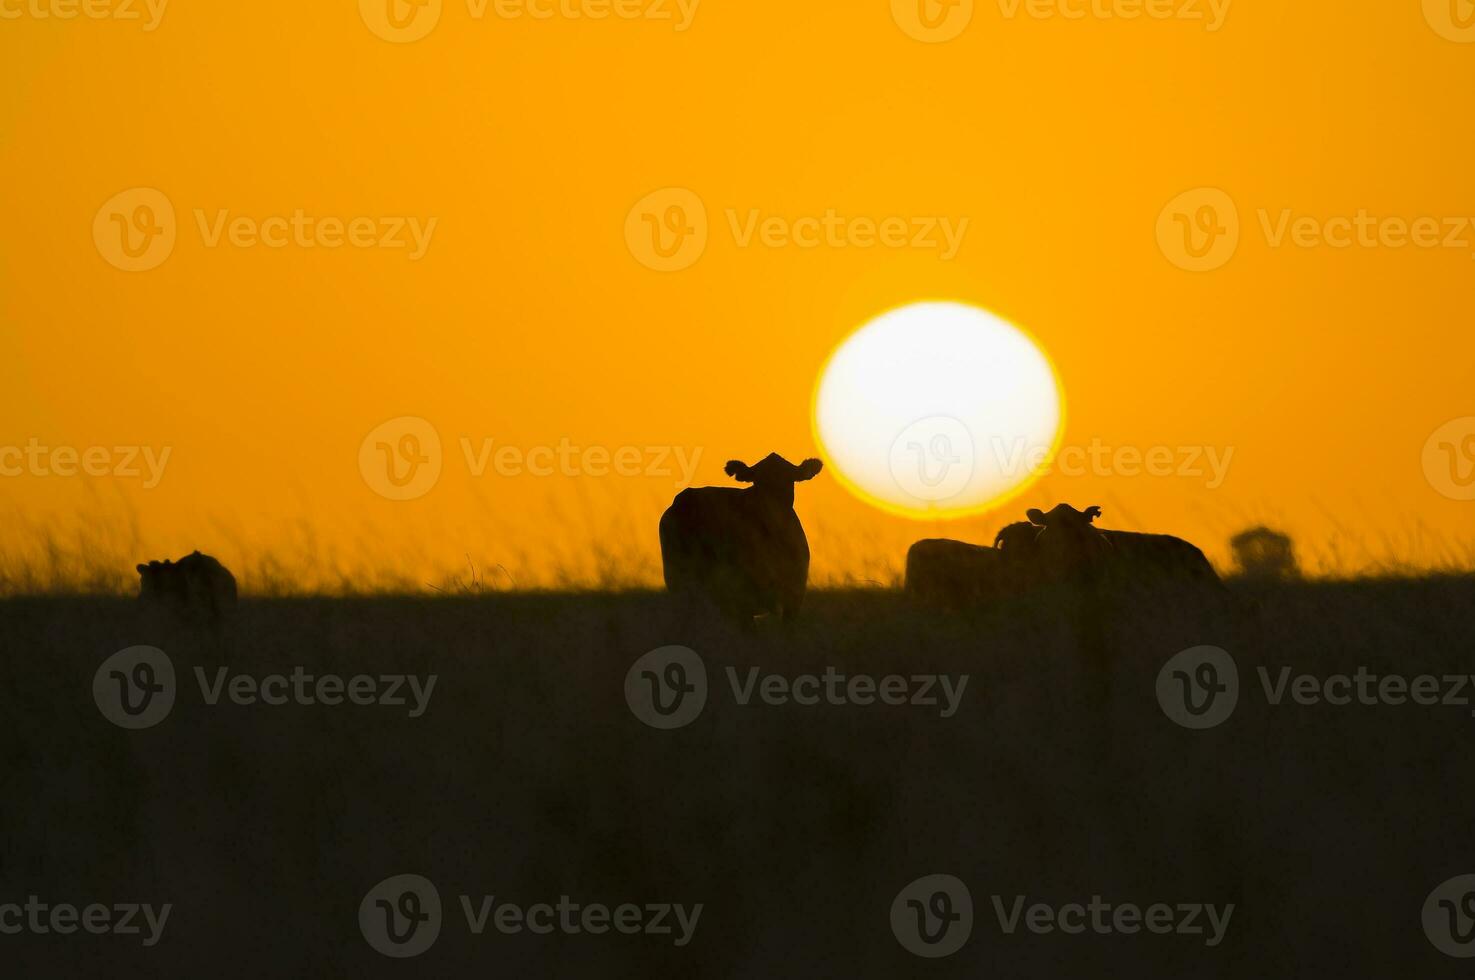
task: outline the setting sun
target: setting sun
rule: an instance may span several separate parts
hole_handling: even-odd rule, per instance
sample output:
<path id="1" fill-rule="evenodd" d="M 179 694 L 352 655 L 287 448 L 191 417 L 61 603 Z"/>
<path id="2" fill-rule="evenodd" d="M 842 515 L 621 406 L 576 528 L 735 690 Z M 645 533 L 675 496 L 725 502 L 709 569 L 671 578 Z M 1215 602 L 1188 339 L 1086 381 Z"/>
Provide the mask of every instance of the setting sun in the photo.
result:
<path id="1" fill-rule="evenodd" d="M 1048 357 L 1030 336 L 1002 319 L 975 307 L 953 302 L 925 302 L 894 309 L 867 324 L 840 344 L 822 372 L 813 405 L 816 435 L 841 482 L 864 500 L 893 513 L 922 518 L 954 517 L 989 509 L 1020 493 L 1042 473 L 1058 443 L 1064 418 L 1060 386 Z"/>

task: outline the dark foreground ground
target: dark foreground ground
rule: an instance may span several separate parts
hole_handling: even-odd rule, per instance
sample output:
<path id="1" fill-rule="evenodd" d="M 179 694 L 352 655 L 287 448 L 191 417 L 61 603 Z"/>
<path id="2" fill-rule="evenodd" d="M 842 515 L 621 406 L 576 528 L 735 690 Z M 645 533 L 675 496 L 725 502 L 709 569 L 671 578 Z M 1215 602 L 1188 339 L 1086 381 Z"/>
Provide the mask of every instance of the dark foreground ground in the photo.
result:
<path id="1" fill-rule="evenodd" d="M 1145 602 L 1094 628 L 1049 605 L 968 616 L 931 615 L 892 592 L 816 593 L 801 625 L 746 634 L 678 620 L 660 595 L 248 601 L 221 639 L 164 626 L 123 600 L 10 600 L 0 606 L 0 928 L 6 903 L 173 905 L 159 942 L 145 948 L 146 935 L 0 934 L 0 974 L 9 977 L 1303 977 L 1465 976 L 1471 966 L 1434 948 L 1422 919 L 1426 897 L 1444 881 L 1475 871 L 1475 718 L 1467 705 L 1270 705 L 1255 668 L 1316 674 L 1467 674 L 1475 670 L 1475 581 L 1448 580 L 1239 589 L 1234 612 L 1202 616 L 1171 602 Z M 404 706 L 207 704 L 193 668 L 263 676 L 300 666 L 310 673 L 438 675 L 423 716 Z M 726 667 L 783 674 L 970 675 L 954 716 L 937 706 L 737 704 Z M 460 896 L 502 903 L 703 904 L 689 943 L 671 935 L 470 932 Z M 1009 912 L 1016 903 L 1232 904 L 1235 911 L 1218 946 L 1205 934 L 1046 932 L 1000 926 L 993 897 Z M 93 676 L 111 654 L 139 643 L 163 648 L 178 674 L 173 712 L 153 728 L 127 731 L 106 720 L 93 696 Z M 711 681 L 706 707 L 687 727 L 662 731 L 640 722 L 625 699 L 625 673 L 643 653 L 671 643 L 695 649 Z M 1241 690 L 1233 714 L 1215 729 L 1189 730 L 1168 719 L 1155 688 L 1167 658 L 1202 643 L 1224 648 L 1237 661 Z M 972 894 L 971 935 L 958 951 L 938 960 L 914 956 L 892 931 L 891 904 L 911 881 L 932 873 L 956 876 Z M 360 929 L 359 904 L 386 877 L 424 875 L 443 903 L 439 937 L 421 956 L 396 960 L 377 953 Z M 1474 924 L 1456 893 L 1455 932 Z"/>

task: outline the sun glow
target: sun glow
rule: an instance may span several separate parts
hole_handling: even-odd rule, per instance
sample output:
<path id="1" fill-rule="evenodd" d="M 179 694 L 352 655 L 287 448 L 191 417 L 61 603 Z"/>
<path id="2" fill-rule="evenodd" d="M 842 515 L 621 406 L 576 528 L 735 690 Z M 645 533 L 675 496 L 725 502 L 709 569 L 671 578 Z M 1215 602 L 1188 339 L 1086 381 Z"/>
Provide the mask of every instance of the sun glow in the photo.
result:
<path id="1" fill-rule="evenodd" d="M 1061 387 L 1049 357 L 1025 331 L 982 309 L 955 302 L 924 302 L 897 308 L 867 323 L 839 345 L 821 372 L 814 396 L 813 421 L 816 438 L 835 476 L 858 497 L 889 512 L 920 519 L 956 518 L 992 509 L 1026 489 L 1052 460 L 1063 432 L 1064 411 Z"/>

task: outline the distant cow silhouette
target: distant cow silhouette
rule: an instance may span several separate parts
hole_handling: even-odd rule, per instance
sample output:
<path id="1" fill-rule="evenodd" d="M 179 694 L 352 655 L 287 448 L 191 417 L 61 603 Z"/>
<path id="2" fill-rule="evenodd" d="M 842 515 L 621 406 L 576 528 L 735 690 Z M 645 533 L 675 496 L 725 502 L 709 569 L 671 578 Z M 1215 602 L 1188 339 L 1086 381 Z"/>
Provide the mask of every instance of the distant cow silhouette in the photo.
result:
<path id="1" fill-rule="evenodd" d="M 742 621 L 771 612 L 789 620 L 800 611 L 806 590 L 810 553 L 804 530 L 793 508 L 795 483 L 812 479 L 822 470 L 822 462 L 811 458 L 796 466 L 774 453 L 751 467 L 737 460 L 727 462 L 725 472 L 738 481 L 753 484 L 747 488 L 704 487 L 683 489 L 663 515 L 659 527 L 665 581 L 669 592 L 684 598 L 706 598 L 728 615 Z"/>
<path id="2" fill-rule="evenodd" d="M 907 593 L 923 603 L 949 609 L 961 609 L 991 600 L 1006 597 L 1019 580 L 1001 550 L 948 539 L 929 539 L 913 543 L 907 554 L 904 586 Z"/>
<path id="3" fill-rule="evenodd" d="M 1291 537 L 1263 526 L 1258 526 L 1235 535 L 1230 542 L 1239 571 L 1246 578 L 1265 580 L 1285 580 L 1300 578 L 1300 570 Z"/>
<path id="4" fill-rule="evenodd" d="M 237 602 L 237 586 L 234 576 L 215 558 L 196 551 L 178 561 L 153 561 L 135 566 L 140 574 L 140 600 L 168 610 L 189 621 L 202 622 L 218 627 L 233 613 Z"/>

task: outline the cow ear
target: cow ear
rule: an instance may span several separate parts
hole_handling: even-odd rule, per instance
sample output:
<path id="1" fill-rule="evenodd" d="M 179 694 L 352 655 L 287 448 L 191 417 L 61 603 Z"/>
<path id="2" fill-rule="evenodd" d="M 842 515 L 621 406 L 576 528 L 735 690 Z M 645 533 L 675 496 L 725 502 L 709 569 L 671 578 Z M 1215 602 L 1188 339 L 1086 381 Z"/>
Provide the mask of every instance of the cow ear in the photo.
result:
<path id="1" fill-rule="evenodd" d="M 725 473 L 740 482 L 753 482 L 753 476 L 750 467 L 738 460 L 729 460 L 724 469 Z"/>
<path id="2" fill-rule="evenodd" d="M 1039 526 L 1045 525 L 1046 521 L 1045 514 L 1037 508 L 1031 508 L 1026 512 L 1026 516 L 1032 524 Z"/>
<path id="3" fill-rule="evenodd" d="M 801 463 L 797 468 L 796 482 L 801 482 L 811 480 L 821 472 L 823 465 L 821 460 L 814 458 L 810 458 Z"/>
<path id="4" fill-rule="evenodd" d="M 1088 522 L 1093 522 L 1102 515 L 1102 508 L 1096 504 L 1088 507 L 1084 514 Z"/>

